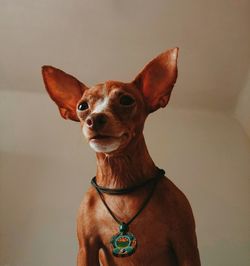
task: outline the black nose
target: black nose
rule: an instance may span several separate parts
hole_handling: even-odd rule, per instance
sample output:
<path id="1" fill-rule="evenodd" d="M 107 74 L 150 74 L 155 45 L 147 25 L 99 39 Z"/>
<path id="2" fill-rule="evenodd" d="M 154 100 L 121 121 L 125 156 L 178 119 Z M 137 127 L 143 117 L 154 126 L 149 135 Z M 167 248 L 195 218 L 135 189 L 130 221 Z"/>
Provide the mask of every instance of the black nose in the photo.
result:
<path id="1" fill-rule="evenodd" d="M 99 130 L 103 128 L 107 121 L 107 116 L 105 114 L 101 113 L 94 113 L 90 115 L 89 115 L 86 120 L 87 127 L 92 129 L 95 130 Z"/>

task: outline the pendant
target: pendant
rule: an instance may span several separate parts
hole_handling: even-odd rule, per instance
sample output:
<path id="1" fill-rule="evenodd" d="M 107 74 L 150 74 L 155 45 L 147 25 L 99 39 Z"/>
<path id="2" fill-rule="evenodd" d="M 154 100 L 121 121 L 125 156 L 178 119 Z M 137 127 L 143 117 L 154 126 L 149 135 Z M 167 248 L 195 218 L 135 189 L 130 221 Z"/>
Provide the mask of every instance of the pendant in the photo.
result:
<path id="1" fill-rule="evenodd" d="M 135 237 L 132 233 L 128 232 L 128 225 L 124 223 L 121 223 L 119 227 L 119 233 L 118 233 L 112 237 L 110 242 L 113 246 L 113 255 L 117 257 L 124 257 L 132 255 L 135 251 L 137 246 L 137 241 Z"/>

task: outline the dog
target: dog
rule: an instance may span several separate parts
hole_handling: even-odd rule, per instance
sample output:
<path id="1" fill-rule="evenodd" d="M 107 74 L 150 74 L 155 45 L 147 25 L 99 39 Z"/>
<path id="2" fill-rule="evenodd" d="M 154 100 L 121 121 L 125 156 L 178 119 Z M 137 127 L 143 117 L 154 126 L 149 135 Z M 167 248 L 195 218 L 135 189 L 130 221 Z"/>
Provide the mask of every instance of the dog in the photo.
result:
<path id="1" fill-rule="evenodd" d="M 143 134 L 144 123 L 149 114 L 167 105 L 173 88 L 177 78 L 177 67 L 178 47 L 164 52 L 148 63 L 132 82 L 127 83 L 109 80 L 91 87 L 88 87 L 74 77 L 52 66 L 42 66 L 42 72 L 43 78 L 48 94 L 57 105 L 62 118 L 80 122 L 81 129 L 91 148 L 96 152 L 97 164 L 96 177 L 92 179 L 92 186 L 88 190 L 80 206 L 77 222 L 77 234 L 79 242 L 79 249 L 77 260 L 77 266 L 113 265 L 158 266 L 168 265 L 173 266 L 200 266 L 200 261 L 194 219 L 191 207 L 185 195 L 165 176 L 163 171 L 156 167 L 147 149 Z"/>

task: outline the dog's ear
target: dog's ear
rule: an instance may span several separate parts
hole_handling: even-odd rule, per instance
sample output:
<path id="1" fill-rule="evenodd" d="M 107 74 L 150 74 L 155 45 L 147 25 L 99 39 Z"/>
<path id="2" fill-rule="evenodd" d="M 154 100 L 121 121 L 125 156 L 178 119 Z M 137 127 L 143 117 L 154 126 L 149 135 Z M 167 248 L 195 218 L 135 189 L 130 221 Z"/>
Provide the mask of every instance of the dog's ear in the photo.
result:
<path id="1" fill-rule="evenodd" d="M 148 112 L 150 113 L 155 111 L 161 107 L 164 107 L 168 104 L 172 90 L 177 78 L 177 66 L 178 48 L 174 48 L 163 53 L 154 59 L 148 64 L 145 67 L 142 71 L 136 78 L 133 82 L 136 86 L 142 93 L 147 106 Z"/>
<path id="2" fill-rule="evenodd" d="M 61 116 L 65 119 L 70 119 L 74 121 L 79 121 L 76 112 L 76 106 L 78 101 L 79 101 L 87 87 L 79 81 L 74 77 L 58 69 L 51 66 L 43 66 L 42 71 L 43 79 L 48 93 L 54 102 L 58 105 Z"/>

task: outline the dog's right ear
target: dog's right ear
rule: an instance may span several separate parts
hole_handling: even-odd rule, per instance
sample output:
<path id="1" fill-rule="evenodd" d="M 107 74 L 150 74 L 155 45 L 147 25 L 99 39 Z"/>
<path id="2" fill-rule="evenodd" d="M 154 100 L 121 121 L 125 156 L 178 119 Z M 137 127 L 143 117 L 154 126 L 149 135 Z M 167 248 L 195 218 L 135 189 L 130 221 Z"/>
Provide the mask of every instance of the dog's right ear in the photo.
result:
<path id="1" fill-rule="evenodd" d="M 59 69 L 55 68 L 51 66 L 43 66 L 42 71 L 43 79 L 48 93 L 54 102 L 58 105 L 61 116 L 65 119 L 70 119 L 79 122 L 76 112 L 76 106 L 78 102 L 87 88 L 84 84 L 79 81 L 74 77 L 66 73 Z"/>

